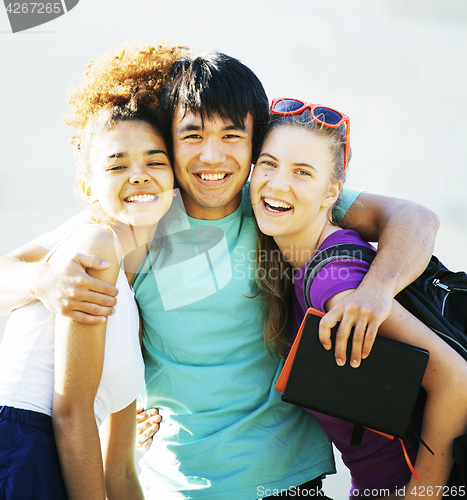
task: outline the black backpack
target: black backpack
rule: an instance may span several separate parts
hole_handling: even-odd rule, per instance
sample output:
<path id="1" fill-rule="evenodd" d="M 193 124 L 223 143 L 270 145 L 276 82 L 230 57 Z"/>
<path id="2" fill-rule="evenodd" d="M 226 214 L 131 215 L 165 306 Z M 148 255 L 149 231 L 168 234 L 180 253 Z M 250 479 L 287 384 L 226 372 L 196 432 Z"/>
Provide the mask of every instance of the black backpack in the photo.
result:
<path id="1" fill-rule="evenodd" d="M 422 275 L 397 295 L 396 300 L 442 338 L 467 361 L 467 274 L 463 272 L 453 272 L 447 269 L 434 255 Z M 315 277 L 324 266 L 332 261 L 357 260 L 371 264 L 376 254 L 371 248 L 356 244 L 341 244 L 329 247 L 316 255 L 307 266 L 304 277 L 304 294 L 307 308 L 312 307 L 309 296 L 311 285 Z"/>
<path id="2" fill-rule="evenodd" d="M 395 297 L 397 301 L 443 339 L 467 361 L 467 274 L 463 272 L 451 272 L 433 255 L 429 264 L 421 276 L 403 290 Z M 321 269 L 327 264 L 334 261 L 351 260 L 358 260 L 371 264 L 376 254 L 371 248 L 355 244 L 342 244 L 329 247 L 316 255 L 307 266 L 304 277 L 304 296 L 307 308 L 312 307 L 309 296 L 312 282 Z M 448 485 L 452 487 L 466 486 L 467 472 L 467 434 L 455 439 L 454 444 L 453 457 L 455 462 Z M 359 444 L 364 430 L 358 426 L 354 426 L 353 444 Z M 413 435 L 409 435 L 410 429 L 407 437 L 416 448 Z"/>

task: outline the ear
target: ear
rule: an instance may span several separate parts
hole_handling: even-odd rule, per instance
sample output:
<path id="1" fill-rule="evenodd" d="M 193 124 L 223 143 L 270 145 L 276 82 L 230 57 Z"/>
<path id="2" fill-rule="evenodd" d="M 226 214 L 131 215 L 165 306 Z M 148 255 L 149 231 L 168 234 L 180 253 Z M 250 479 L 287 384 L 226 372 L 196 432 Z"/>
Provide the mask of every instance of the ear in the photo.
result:
<path id="1" fill-rule="evenodd" d="M 82 193 L 89 203 L 93 204 L 98 202 L 98 200 L 90 184 L 89 184 L 82 180 L 81 185 Z"/>
<path id="2" fill-rule="evenodd" d="M 322 207 L 327 208 L 333 205 L 337 200 L 343 184 L 341 180 L 337 182 L 331 184 L 325 197 L 323 201 Z"/>

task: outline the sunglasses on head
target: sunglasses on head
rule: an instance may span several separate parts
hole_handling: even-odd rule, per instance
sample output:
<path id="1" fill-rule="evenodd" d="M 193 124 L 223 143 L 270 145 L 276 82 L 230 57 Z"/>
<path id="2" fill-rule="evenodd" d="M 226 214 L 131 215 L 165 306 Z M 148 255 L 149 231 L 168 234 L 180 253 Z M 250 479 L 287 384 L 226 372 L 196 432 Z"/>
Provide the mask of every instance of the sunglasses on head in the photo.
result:
<path id="1" fill-rule="evenodd" d="M 314 121 L 320 124 L 332 128 L 338 128 L 342 123 L 346 123 L 346 137 L 345 142 L 344 165 L 343 173 L 345 172 L 348 162 L 350 145 L 349 147 L 350 129 L 350 118 L 346 115 L 334 109 L 301 101 L 297 99 L 281 98 L 277 98 L 272 101 L 270 110 L 272 114 L 285 115 L 298 115 L 305 111 L 305 109 L 310 109 L 310 112 Z"/>

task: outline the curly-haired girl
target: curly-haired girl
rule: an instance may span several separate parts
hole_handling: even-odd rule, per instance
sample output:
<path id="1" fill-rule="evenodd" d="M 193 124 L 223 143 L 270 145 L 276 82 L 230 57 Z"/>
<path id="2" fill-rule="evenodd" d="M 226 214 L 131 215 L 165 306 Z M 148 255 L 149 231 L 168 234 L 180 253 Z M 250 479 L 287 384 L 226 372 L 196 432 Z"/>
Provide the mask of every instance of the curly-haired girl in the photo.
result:
<path id="1" fill-rule="evenodd" d="M 69 262 L 79 253 L 98 254 L 108 263 L 99 270 L 87 269 L 91 275 L 118 287 L 119 294 L 115 312 L 107 321 L 92 325 L 77 322 L 51 312 L 38 300 L 14 311 L 8 323 L 0 350 L 0 488 L 9 499 L 66 499 L 143 498 L 134 466 L 135 414 L 135 399 L 143 383 L 144 368 L 139 341 L 139 320 L 134 295 L 129 284 L 147 249 L 144 243 L 152 241 L 159 221 L 169 208 L 173 197 L 173 174 L 158 109 L 159 95 L 169 68 L 184 52 L 183 48 L 159 44 L 141 49 L 128 43 L 119 51 L 105 54 L 89 65 L 83 84 L 70 93 L 70 102 L 73 112 L 67 121 L 78 130 L 74 140 L 78 162 L 77 189 L 89 207 L 87 223 L 58 244 L 45 258 L 46 262 Z"/>

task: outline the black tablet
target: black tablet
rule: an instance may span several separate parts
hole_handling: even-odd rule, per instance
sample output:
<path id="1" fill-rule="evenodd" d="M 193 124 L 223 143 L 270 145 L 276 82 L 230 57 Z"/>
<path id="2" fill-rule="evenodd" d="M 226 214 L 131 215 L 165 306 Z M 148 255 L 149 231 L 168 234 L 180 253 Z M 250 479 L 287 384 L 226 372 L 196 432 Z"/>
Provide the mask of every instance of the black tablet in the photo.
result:
<path id="1" fill-rule="evenodd" d="M 359 368 L 351 368 L 348 361 L 345 366 L 340 367 L 336 363 L 333 349 L 326 351 L 320 342 L 318 332 L 320 317 L 314 314 L 307 313 L 301 336 L 282 398 L 285 401 L 397 437 L 404 437 L 406 433 L 429 357 L 427 350 L 377 335 L 371 354 L 362 361 Z M 347 356 L 349 361 L 351 352 L 351 340 L 349 338 Z M 333 346 L 338 325 L 332 331 Z"/>

